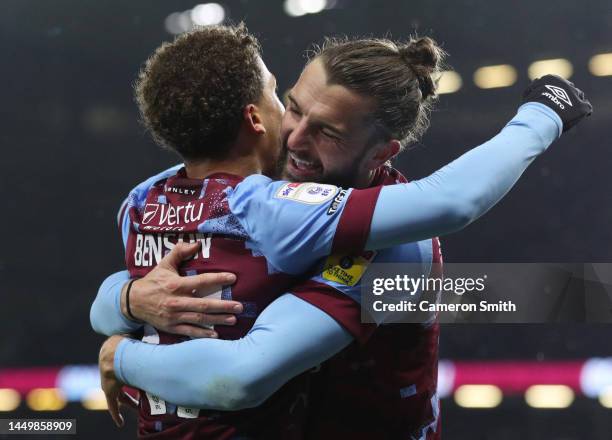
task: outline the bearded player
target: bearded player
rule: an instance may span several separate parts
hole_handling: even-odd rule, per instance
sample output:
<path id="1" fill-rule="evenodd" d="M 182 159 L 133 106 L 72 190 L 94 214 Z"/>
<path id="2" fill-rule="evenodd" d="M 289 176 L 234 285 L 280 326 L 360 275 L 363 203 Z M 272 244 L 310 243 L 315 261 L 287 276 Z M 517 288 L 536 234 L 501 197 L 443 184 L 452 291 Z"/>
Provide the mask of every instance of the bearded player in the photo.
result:
<path id="1" fill-rule="evenodd" d="M 385 325 L 377 329 L 360 326 L 358 308 L 353 300 L 357 279 L 344 285 L 340 281 L 319 276 L 291 290 L 295 295 L 285 295 L 272 303 L 259 318 L 250 333 L 240 341 L 192 341 L 150 351 L 150 346 L 122 341 L 115 357 L 117 372 L 125 381 L 151 391 L 169 401 L 204 408 L 234 409 L 259 403 L 291 377 L 342 349 L 353 337 L 362 343 L 378 339 L 390 348 L 371 350 L 377 344 L 349 347 L 342 357 L 373 357 L 381 360 L 402 351 L 413 358 L 416 351 L 425 357 L 416 366 L 403 361 L 398 365 L 387 364 L 378 371 L 368 373 L 368 377 L 389 378 L 381 373 L 394 373 L 405 376 L 374 397 L 376 402 L 403 409 L 387 414 L 387 420 L 399 420 L 413 409 L 411 419 L 397 426 L 397 434 L 431 436 L 436 429 L 435 370 L 437 351 L 437 327 L 398 329 Z M 286 170 L 295 177 L 309 179 L 329 176 L 336 182 L 365 186 L 402 180 L 397 173 L 381 165 L 422 132 L 427 104 L 435 90 L 430 75 L 436 71 L 439 53 L 429 40 L 419 40 L 401 48 L 389 42 L 361 40 L 349 43 L 332 43 L 308 65 L 292 92 L 288 111 L 283 122 L 283 131 L 289 158 Z M 478 191 L 462 172 L 496 192 L 495 201 L 505 193 L 527 164 L 557 136 L 563 120 L 543 105 L 527 104 L 499 136 L 427 179 L 408 185 L 399 185 L 403 191 L 416 187 L 419 194 L 435 183 L 428 197 L 409 202 L 425 212 L 439 208 L 437 197 L 448 198 L 449 186 L 463 185 L 462 196 L 475 197 L 480 210 L 486 198 Z M 406 71 L 406 81 L 401 86 L 409 88 L 413 95 L 408 97 L 417 114 L 390 116 L 389 108 L 402 109 L 401 103 L 385 101 L 384 96 L 398 96 L 392 89 L 382 94 L 398 77 L 380 78 L 372 83 L 356 74 L 381 64 L 386 55 L 388 62 L 384 71 Z M 373 249 L 397 240 L 396 229 L 412 230 L 425 227 L 418 221 L 427 221 L 431 232 L 447 232 L 448 225 L 442 226 L 425 214 L 409 225 L 389 227 L 373 242 L 378 230 L 377 214 L 382 206 L 392 215 L 407 215 L 401 211 L 390 212 L 392 205 L 380 205 L 386 192 L 380 192 L 367 248 Z M 400 249 L 385 251 L 392 261 L 431 261 L 436 251 L 435 241 L 425 240 Z M 358 191 L 330 206 L 326 213 L 332 216 L 343 210 L 337 226 L 341 230 L 350 221 L 348 201 L 358 199 Z M 498 142 L 508 144 L 510 138 L 530 145 L 512 149 L 508 156 L 499 159 L 500 148 L 482 155 Z M 313 429 L 315 439 L 341 428 L 342 420 L 331 420 Z M 222 377 L 235 379 L 236 389 L 226 386 L 222 395 L 209 386 Z M 473 172 L 481 159 L 503 176 Z M 205 363 L 210 370 L 187 375 L 181 367 Z M 244 365 L 245 360 L 262 361 L 261 347 L 273 347 L 263 365 Z M 238 379 L 227 368 L 233 355 L 242 363 Z M 332 396 L 349 403 L 347 390 L 340 387 Z M 333 360 L 331 372 L 346 370 L 348 363 Z M 159 199 L 162 195 L 148 183 L 147 191 Z M 342 164 L 332 160 L 339 152 L 344 153 Z M 361 431 L 368 438 L 377 438 L 375 432 Z M 180 414 L 179 410 L 168 405 L 164 410 Z M 408 203 L 395 193 L 395 203 Z M 264 342 L 268 334 L 281 339 Z M 496 158 L 506 162 L 496 168 Z M 271 230 L 261 236 L 274 238 Z M 168 185 L 166 180 L 163 188 L 185 187 Z M 565 128 L 576 122 L 577 118 L 565 124 Z M 304 338 L 287 339 L 287 334 Z M 570 92 L 580 93 L 564 83 Z M 422 237 L 413 231 L 412 239 Z M 284 319 L 288 333 L 282 330 Z M 408 339 L 414 342 L 396 345 Z M 586 103 L 582 113 L 589 113 Z M 303 307 L 306 302 L 317 307 Z M 226 369 L 214 371 L 215 365 Z M 279 188 L 300 188 L 294 185 Z M 357 148 L 343 150 L 348 145 Z"/>

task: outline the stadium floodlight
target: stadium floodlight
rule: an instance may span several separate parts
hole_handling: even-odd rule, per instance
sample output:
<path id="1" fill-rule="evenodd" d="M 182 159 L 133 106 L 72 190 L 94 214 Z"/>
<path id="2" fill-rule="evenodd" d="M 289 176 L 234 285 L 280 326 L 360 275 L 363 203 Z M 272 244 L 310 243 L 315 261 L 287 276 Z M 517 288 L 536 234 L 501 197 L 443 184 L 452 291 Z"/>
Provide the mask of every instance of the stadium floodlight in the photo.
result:
<path id="1" fill-rule="evenodd" d="M 98 389 L 100 388 L 89 391 L 82 400 L 83 407 L 89 410 L 107 410 L 108 407 L 105 395 L 102 389 Z"/>
<path id="2" fill-rule="evenodd" d="M 573 73 L 573 66 L 569 60 L 562 58 L 556 58 L 554 59 L 546 59 L 533 62 L 528 68 L 528 76 L 531 80 L 542 77 L 547 74 L 554 74 L 566 79 L 569 79 Z"/>
<path id="3" fill-rule="evenodd" d="M 612 387 L 608 387 L 601 391 L 598 399 L 601 405 L 605 407 L 606 408 L 612 408 Z"/>
<path id="4" fill-rule="evenodd" d="M 35 388 L 29 392 L 26 398 L 27 405 L 34 411 L 57 411 L 63 409 L 66 405 L 66 400 L 61 390 L 54 388 Z"/>
<path id="5" fill-rule="evenodd" d="M 462 78 L 457 72 L 453 71 L 443 71 L 438 83 L 437 94 L 447 94 L 457 92 L 462 86 Z"/>
<path id="6" fill-rule="evenodd" d="M 501 402 L 503 398 L 503 394 L 499 387 L 492 385 L 463 385 L 458 387 L 454 394 L 455 403 L 459 406 L 466 408 L 493 408 L 498 406 Z"/>
<path id="7" fill-rule="evenodd" d="M 326 0 L 300 0 L 301 7 L 306 13 L 311 14 L 319 13 L 326 8 L 327 4 Z"/>
<path id="8" fill-rule="evenodd" d="M 217 3 L 207 3 L 203 4 L 199 4 L 192 9 L 190 13 L 190 19 L 194 24 L 203 26 L 210 25 L 216 25 L 221 24 L 225 20 L 226 14 L 224 7 Z"/>
<path id="9" fill-rule="evenodd" d="M 0 389 L 0 412 L 9 412 L 14 410 L 18 408 L 21 402 L 20 394 L 16 390 L 4 388 L 5 389 Z"/>
<path id="10" fill-rule="evenodd" d="M 608 76 L 612 75 L 612 53 L 603 53 L 594 56 L 590 59 L 589 64 L 589 69 L 592 74 L 596 76 Z"/>
<path id="11" fill-rule="evenodd" d="M 604 390 L 608 390 L 612 391 L 612 358 L 590 358 L 585 361 L 580 372 L 580 384 L 582 393 L 586 396 L 592 398 L 598 398 Z"/>
<path id="12" fill-rule="evenodd" d="M 192 29 L 194 23 L 191 19 L 191 9 L 183 12 L 175 12 L 167 16 L 165 20 L 165 28 L 168 33 L 176 35 L 186 32 Z"/>
<path id="13" fill-rule="evenodd" d="M 165 28 L 168 33 L 176 35 L 182 33 L 183 31 L 179 23 L 180 12 L 175 12 L 168 15 L 165 20 L 164 23 Z"/>
<path id="14" fill-rule="evenodd" d="M 611 408 L 612 410 L 612 387 L 608 387 L 601 392 L 598 398 L 599 401 L 602 406 L 606 408 Z"/>
<path id="15" fill-rule="evenodd" d="M 569 407 L 572 403 L 575 397 L 572 389 L 565 385 L 533 385 L 526 390 L 525 395 L 526 402 L 530 407 L 544 409 L 561 409 Z"/>
<path id="16" fill-rule="evenodd" d="M 506 64 L 499 65 L 484 66 L 476 70 L 474 74 L 474 82 L 479 88 L 488 89 L 506 87 L 513 85 L 517 79 L 517 74 L 516 70 L 513 66 Z"/>
<path id="17" fill-rule="evenodd" d="M 308 14 L 313 14 L 318 13 L 327 8 L 328 4 L 327 0 L 285 0 L 284 7 L 285 12 L 289 15 L 295 17 L 302 16 Z"/>
<path id="18" fill-rule="evenodd" d="M 179 17 L 179 25 L 183 30 L 183 32 L 186 32 L 192 29 L 194 25 L 193 21 L 191 19 L 191 10 L 187 10 L 183 12 L 182 12 Z"/>

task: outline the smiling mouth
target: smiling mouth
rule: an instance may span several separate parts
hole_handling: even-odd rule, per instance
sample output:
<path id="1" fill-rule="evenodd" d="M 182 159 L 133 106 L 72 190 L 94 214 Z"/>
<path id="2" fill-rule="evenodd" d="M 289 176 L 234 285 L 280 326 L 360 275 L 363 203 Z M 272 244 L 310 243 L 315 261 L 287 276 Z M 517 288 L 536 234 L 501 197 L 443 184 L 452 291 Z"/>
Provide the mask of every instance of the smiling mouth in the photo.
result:
<path id="1" fill-rule="evenodd" d="M 293 168 L 303 172 L 314 172 L 319 170 L 322 168 L 319 162 L 315 161 L 310 161 L 298 158 L 294 153 L 290 152 L 288 154 L 289 161 Z"/>

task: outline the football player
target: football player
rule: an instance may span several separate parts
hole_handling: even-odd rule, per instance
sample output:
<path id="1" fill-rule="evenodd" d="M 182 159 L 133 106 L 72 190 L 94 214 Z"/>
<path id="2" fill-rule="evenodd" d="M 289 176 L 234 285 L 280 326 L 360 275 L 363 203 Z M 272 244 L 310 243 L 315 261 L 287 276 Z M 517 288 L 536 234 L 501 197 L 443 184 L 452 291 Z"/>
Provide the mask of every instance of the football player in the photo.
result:
<path id="1" fill-rule="evenodd" d="M 198 434 L 218 438 L 237 433 L 268 438 L 305 434 L 302 415 L 292 403 L 288 414 L 279 409 L 283 393 L 296 403 L 305 389 L 298 379 L 268 400 L 285 382 L 350 345 L 346 350 L 327 364 L 316 388 L 330 391 L 320 397 L 307 433 L 314 438 L 360 435 L 364 438 L 380 438 L 381 429 L 394 438 L 404 436 L 433 437 L 439 434 L 436 390 L 437 324 L 421 326 L 360 325 L 358 297 L 359 280 L 369 261 L 419 262 L 426 274 L 441 257 L 435 235 L 460 229 L 494 205 L 510 188 L 528 164 L 565 130 L 590 112 L 590 105 L 573 85 L 553 77 L 545 79 L 574 98 L 577 113 L 565 114 L 546 101 L 537 103 L 545 84 L 533 84 L 517 114 L 497 136 L 426 178 L 409 184 L 386 163 L 425 131 L 428 110 L 435 95 L 435 80 L 442 54 L 432 40 L 424 38 L 401 45 L 385 40 L 330 41 L 309 63 L 291 92 L 282 127 L 284 175 L 291 180 L 314 180 L 324 184 L 274 182 L 261 176 L 242 178 L 269 169 L 274 161 L 274 99 L 268 95 L 274 81 L 256 52 L 250 64 L 262 77 L 250 80 L 262 85 L 264 93 L 232 98 L 239 104 L 237 134 L 227 135 L 228 121 L 206 132 L 198 126 L 214 108 L 210 100 L 200 107 L 170 89 L 166 97 L 160 90 L 187 85 L 163 69 L 182 75 L 191 71 L 180 63 L 197 63 L 196 57 L 171 57 L 172 45 L 161 48 L 148 64 L 139 86 L 141 110 L 157 140 L 177 150 L 185 161 L 185 168 L 168 170 L 134 189 L 121 217 L 131 277 L 145 276 L 122 287 L 124 273 L 107 282 L 92 309 L 93 327 L 107 334 L 138 330 L 144 320 L 158 327 L 145 329 L 146 342 L 175 343 L 181 339 L 162 330 L 154 317 L 131 312 L 128 292 L 133 288 L 132 304 L 137 311 L 138 297 L 146 302 L 146 283 L 168 249 L 175 264 L 195 249 L 175 244 L 186 240 L 199 243 L 196 257 L 181 267 L 182 274 L 232 270 L 238 274 L 238 283 L 219 292 L 221 298 L 239 300 L 245 309 L 235 326 L 215 329 L 223 340 L 199 339 L 158 347 L 118 337 L 109 339 L 101 351 L 101 365 L 112 410 L 117 391 L 113 377 L 147 391 L 141 402 L 141 434 Z M 297 278 L 327 254 L 337 253 L 322 264 L 323 272 L 302 283 Z M 225 76 L 210 82 L 220 94 L 238 88 Z M 272 419 L 286 417 L 282 430 L 261 428 Z M 190 333 L 201 315 L 190 313 L 183 334 Z M 351 409 L 369 414 L 345 427 Z M 178 39 L 195 52 L 204 48 L 189 40 L 195 33 Z M 259 410 L 232 412 L 199 411 L 203 409 L 234 410 L 258 406 Z M 226 47 L 207 62 L 222 62 Z M 350 257 L 351 264 L 336 271 L 342 257 Z M 221 141 L 207 137 L 212 133 L 227 137 Z M 146 84 L 155 99 L 146 100 Z M 335 411 L 318 411 L 323 403 Z M 340 189 L 332 183 L 360 189 Z M 193 96 L 193 91 L 182 90 L 183 96 Z"/>

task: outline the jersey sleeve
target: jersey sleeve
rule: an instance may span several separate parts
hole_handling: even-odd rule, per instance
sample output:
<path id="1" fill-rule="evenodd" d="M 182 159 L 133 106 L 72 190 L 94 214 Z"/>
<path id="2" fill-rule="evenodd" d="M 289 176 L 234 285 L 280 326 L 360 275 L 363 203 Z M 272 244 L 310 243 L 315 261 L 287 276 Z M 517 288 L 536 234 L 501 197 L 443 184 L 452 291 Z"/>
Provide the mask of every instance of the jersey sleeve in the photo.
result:
<path id="1" fill-rule="evenodd" d="M 142 324 L 128 319 L 122 314 L 120 305 L 122 288 L 130 280 L 128 271 L 123 271 L 111 275 L 105 279 L 99 288 L 97 295 L 90 309 L 90 322 L 93 329 L 98 333 L 110 336 L 114 334 L 132 333 L 142 327 Z"/>
<path id="2" fill-rule="evenodd" d="M 129 280 L 129 275 L 127 271 L 113 274 L 106 278 L 100 286 L 96 297 L 90 310 L 90 322 L 95 331 L 102 334 L 108 335 L 132 332 L 141 327 L 141 323 L 136 323 L 123 316 L 120 306 L 121 289 Z M 129 211 L 133 206 L 137 206 L 145 200 L 147 191 L 156 182 L 175 174 L 182 165 L 178 164 L 155 175 L 142 182 L 132 189 L 127 197 L 122 203 L 117 215 L 117 223 L 124 247 L 126 247 L 130 228 L 130 222 Z"/>
<path id="3" fill-rule="evenodd" d="M 370 188 L 363 190 L 345 189 L 326 184 L 312 183 L 295 183 L 280 181 L 273 181 L 265 176 L 254 175 L 248 177 L 234 188 L 228 190 L 228 201 L 231 211 L 245 230 L 253 247 L 261 251 L 275 268 L 284 272 L 294 274 L 302 273 L 310 268 L 321 258 L 334 252 L 359 253 L 363 251 L 370 229 L 370 223 L 381 187 Z"/>
<path id="4" fill-rule="evenodd" d="M 123 245 L 125 250 L 127 243 L 129 233 L 130 221 L 128 212 L 128 208 L 129 196 L 122 202 L 119 211 L 117 215 L 117 222 Z"/>
<path id="5" fill-rule="evenodd" d="M 562 133 L 562 123 L 558 115 L 544 104 L 528 103 L 521 106 L 513 119 L 492 139 L 472 149 L 427 177 L 405 184 L 389 185 L 382 188 L 372 220 L 370 234 L 365 249 L 382 249 L 402 243 L 412 242 L 446 234 L 460 230 L 487 212 L 510 191 L 526 169 Z"/>
<path id="6" fill-rule="evenodd" d="M 127 198 L 121 204 L 117 217 L 117 223 L 124 247 L 126 247 L 130 224 L 129 211 L 132 207 L 141 205 L 143 204 L 148 192 L 152 185 L 161 180 L 169 177 L 175 174 L 184 165 L 180 164 L 177 164 L 149 178 L 135 186 L 130 192 Z"/>
<path id="7" fill-rule="evenodd" d="M 247 335 L 237 340 L 225 340 L 204 338 L 168 345 L 156 345 L 126 339 L 119 343 L 115 353 L 114 370 L 117 378 L 124 383 L 152 393 L 174 404 L 197 408 L 236 410 L 258 406 L 290 379 L 330 358 L 349 344 L 353 338 L 337 322 L 319 309 L 288 293 L 276 299 L 264 309 Z"/>
<path id="8" fill-rule="evenodd" d="M 338 289 L 330 283 L 321 281 L 319 278 L 313 278 L 293 288 L 291 293 L 323 311 L 333 318 L 343 327 L 361 344 L 365 344 L 376 330 L 377 326 L 372 323 L 362 323 L 360 303 L 342 289 Z"/>
<path id="9" fill-rule="evenodd" d="M 457 231 L 465 227 L 492 208 L 514 185 L 531 162 L 546 149 L 561 133 L 562 124 L 556 112 L 541 104 L 527 103 L 520 107 L 517 114 L 498 135 L 425 178 L 412 182 L 360 190 L 346 190 L 325 184 L 276 182 L 261 176 L 248 177 L 229 194 L 230 207 L 247 232 L 257 249 L 263 253 L 274 268 L 293 274 L 305 271 L 319 258 L 334 252 L 360 253 L 365 249 L 383 249 L 403 243 L 409 243 Z"/>
<path id="10" fill-rule="evenodd" d="M 378 326 L 384 323 L 385 315 L 370 316 L 368 320 L 377 322 L 363 322 L 367 311 L 361 309 L 361 281 L 366 271 L 371 270 L 370 263 L 407 263 L 411 265 L 406 268 L 406 273 L 413 273 L 413 277 L 427 276 L 432 270 L 432 261 L 437 261 L 435 256 L 439 248 L 437 238 L 398 246 L 378 252 L 368 251 L 356 256 L 338 254 L 328 257 L 321 272 L 307 281 L 293 288 L 292 293 L 301 299 L 321 309 L 333 318 L 341 325 L 359 342 L 363 344 L 367 342 Z"/>

